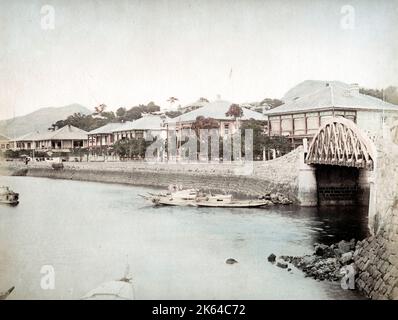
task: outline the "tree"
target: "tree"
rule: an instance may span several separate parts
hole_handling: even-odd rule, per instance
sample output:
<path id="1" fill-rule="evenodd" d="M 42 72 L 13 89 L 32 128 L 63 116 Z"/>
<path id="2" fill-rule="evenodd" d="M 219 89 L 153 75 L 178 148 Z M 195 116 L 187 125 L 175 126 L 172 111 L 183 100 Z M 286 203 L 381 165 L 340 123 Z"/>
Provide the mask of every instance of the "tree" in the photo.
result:
<path id="1" fill-rule="evenodd" d="M 202 102 L 209 103 L 209 100 L 207 98 L 201 97 L 198 99 L 198 102 Z"/>
<path id="2" fill-rule="evenodd" d="M 145 106 L 143 107 L 144 111 L 149 113 L 156 112 L 160 111 L 160 106 L 157 105 L 152 101 L 148 103 L 147 106 Z"/>
<path id="3" fill-rule="evenodd" d="M 134 107 L 133 107 L 126 111 L 125 118 L 127 121 L 131 121 L 136 120 L 142 117 L 142 111 L 140 107 L 136 106 Z"/>
<path id="4" fill-rule="evenodd" d="M 228 108 L 230 109 L 226 112 L 226 116 L 229 117 L 233 117 L 235 119 L 242 117 L 243 113 L 243 111 L 241 107 L 237 104 L 233 104 Z"/>
<path id="5" fill-rule="evenodd" d="M 282 101 L 278 99 L 264 98 L 260 103 L 260 105 L 268 105 L 270 109 L 271 109 L 275 108 L 283 104 L 283 101 Z"/>
<path id="6" fill-rule="evenodd" d="M 397 104 L 398 106 L 398 88 L 394 86 L 388 86 L 384 91 L 384 96 L 386 101 L 393 104 Z"/>
<path id="7" fill-rule="evenodd" d="M 236 129 L 238 129 L 240 127 L 239 120 L 237 120 L 243 116 L 243 111 L 241 107 L 237 104 L 233 104 L 228 108 L 230 109 L 226 112 L 226 116 L 228 117 L 232 117 L 235 119 L 236 125 Z"/>
<path id="8" fill-rule="evenodd" d="M 195 122 L 192 123 L 191 128 L 195 133 L 197 137 L 200 137 L 200 130 L 204 129 L 208 129 L 208 130 L 212 129 L 216 129 L 219 128 L 220 125 L 218 121 L 213 118 L 210 117 L 206 118 L 203 116 L 198 116 L 195 121 Z"/>
<path id="9" fill-rule="evenodd" d="M 253 150 L 253 159 L 263 159 L 263 150 L 268 151 L 274 149 L 281 154 L 285 154 L 291 151 L 291 144 L 288 138 L 281 136 L 268 136 L 265 131 L 265 122 L 263 121 L 251 119 L 252 120 L 246 121 L 242 124 L 242 152 L 245 153 L 244 138 L 245 129 L 251 129 L 253 132 L 253 146 L 248 146 L 249 150 Z"/>
<path id="10" fill-rule="evenodd" d="M 165 114 L 167 116 L 170 118 L 174 118 L 179 116 L 183 114 L 182 113 L 181 111 L 166 111 Z"/>
<path id="11" fill-rule="evenodd" d="M 102 114 L 107 107 L 105 104 L 100 104 L 99 106 L 95 107 L 95 112 L 93 113 L 100 115 Z"/>
<path id="12" fill-rule="evenodd" d="M 131 139 L 125 139 L 119 140 L 114 144 L 113 149 L 117 155 L 118 154 L 121 158 L 130 158 L 128 159 L 137 158 L 143 158 L 145 157 L 145 153 L 148 146 L 151 141 L 147 141 L 146 142 L 144 138 L 135 138 Z"/>
<path id="13" fill-rule="evenodd" d="M 126 113 L 126 108 L 122 107 L 121 107 L 117 109 L 116 112 L 116 116 L 120 118 L 124 117 Z"/>
<path id="14" fill-rule="evenodd" d="M 80 113 L 76 113 L 70 116 L 63 120 L 59 120 L 50 126 L 49 130 L 53 131 L 61 128 L 67 125 L 70 125 L 81 129 L 86 131 L 90 131 L 102 126 L 110 122 L 114 117 L 113 111 L 110 113 L 103 113 L 108 117 L 95 118 L 91 115 L 84 115 Z"/>
<path id="15" fill-rule="evenodd" d="M 180 99 L 177 98 L 172 96 L 173 97 L 170 97 L 167 101 L 171 104 L 173 104 Z"/>

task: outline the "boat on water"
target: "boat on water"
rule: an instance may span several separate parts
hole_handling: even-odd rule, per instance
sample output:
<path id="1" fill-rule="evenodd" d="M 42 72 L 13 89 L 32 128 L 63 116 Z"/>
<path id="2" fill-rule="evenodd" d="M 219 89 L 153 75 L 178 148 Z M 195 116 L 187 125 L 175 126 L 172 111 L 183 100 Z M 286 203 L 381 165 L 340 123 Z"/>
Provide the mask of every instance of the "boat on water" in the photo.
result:
<path id="1" fill-rule="evenodd" d="M 90 291 L 81 298 L 83 300 L 134 300 L 134 289 L 132 279 L 133 279 L 131 274 L 129 265 L 127 265 L 124 277 L 118 280 L 108 281 L 103 283 L 96 288 Z"/>
<path id="2" fill-rule="evenodd" d="M 96 288 L 90 291 L 80 299 L 85 300 L 134 300 L 134 293 L 133 286 L 130 280 L 126 280 L 122 279 L 120 280 L 109 281 L 102 284 Z"/>
<path id="3" fill-rule="evenodd" d="M 185 190 L 179 190 L 161 194 L 150 194 L 142 197 L 150 201 L 155 205 L 182 206 L 207 207 L 243 208 L 259 207 L 272 204 L 269 200 L 237 200 L 233 199 L 232 195 L 216 194 L 206 193 L 196 189 L 187 189 Z"/>
<path id="4" fill-rule="evenodd" d="M 19 202 L 19 194 L 14 192 L 7 187 L 8 186 L 0 186 L 0 203 L 12 205 L 17 205 Z"/>

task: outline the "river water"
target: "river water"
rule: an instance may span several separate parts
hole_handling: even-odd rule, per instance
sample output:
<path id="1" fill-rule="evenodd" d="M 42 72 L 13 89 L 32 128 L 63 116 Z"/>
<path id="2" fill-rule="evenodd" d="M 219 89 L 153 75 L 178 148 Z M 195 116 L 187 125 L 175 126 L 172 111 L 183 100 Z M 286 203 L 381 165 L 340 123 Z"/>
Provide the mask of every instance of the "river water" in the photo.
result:
<path id="1" fill-rule="evenodd" d="M 15 207 L 0 205 L 0 292 L 15 286 L 10 299 L 77 299 L 103 282 L 121 278 L 128 264 L 133 276 L 135 295 L 137 299 L 356 299 L 361 298 L 356 292 L 344 291 L 337 284 L 305 278 L 301 271 L 294 268 L 290 273 L 267 262 L 268 254 L 285 255 L 300 255 L 312 253 L 314 242 L 333 243 L 342 239 L 363 238 L 367 234 L 366 208 L 327 208 L 271 207 L 264 209 L 236 209 L 173 207 L 151 207 L 138 195 L 154 189 L 121 185 L 25 177 L 0 177 L 0 185 L 8 185 L 15 191 L 20 193 L 20 204 Z M 41 284 L 45 271 L 42 266 L 52 266 L 55 277 L 54 288 L 43 289 Z M 240 262 L 231 266 L 224 262 L 230 257 Z"/>

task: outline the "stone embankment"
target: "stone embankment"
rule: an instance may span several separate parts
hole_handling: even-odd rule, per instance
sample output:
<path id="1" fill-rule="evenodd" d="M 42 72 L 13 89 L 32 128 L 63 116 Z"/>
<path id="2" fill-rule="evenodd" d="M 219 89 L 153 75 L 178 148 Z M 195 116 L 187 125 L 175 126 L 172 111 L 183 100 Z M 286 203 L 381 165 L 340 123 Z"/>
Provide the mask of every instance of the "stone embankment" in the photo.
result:
<path id="1" fill-rule="evenodd" d="M 30 162 L 27 166 L 21 162 L 0 162 L 0 175 L 21 175 L 50 178 L 115 183 L 160 187 L 164 188 L 171 184 L 181 185 L 187 188 L 201 188 L 221 192 L 229 192 L 242 195 L 259 197 L 269 193 L 275 194 L 279 193 L 284 195 L 295 202 L 297 201 L 298 160 L 303 151 L 301 147 L 284 156 L 267 162 L 259 161 L 252 162 L 252 166 L 247 163 L 209 163 L 205 164 L 189 163 L 162 163 L 130 162 L 70 162 L 64 163 L 63 169 L 53 169 L 49 163 L 37 162 Z"/>
<path id="2" fill-rule="evenodd" d="M 388 139 L 389 135 L 388 133 L 384 135 L 384 139 L 377 144 L 376 175 L 374 183 L 374 192 L 371 198 L 369 217 L 369 225 L 372 236 L 358 243 L 357 248 L 358 253 L 355 258 L 355 262 L 358 274 L 356 285 L 365 295 L 373 299 L 398 299 L 398 144 Z"/>

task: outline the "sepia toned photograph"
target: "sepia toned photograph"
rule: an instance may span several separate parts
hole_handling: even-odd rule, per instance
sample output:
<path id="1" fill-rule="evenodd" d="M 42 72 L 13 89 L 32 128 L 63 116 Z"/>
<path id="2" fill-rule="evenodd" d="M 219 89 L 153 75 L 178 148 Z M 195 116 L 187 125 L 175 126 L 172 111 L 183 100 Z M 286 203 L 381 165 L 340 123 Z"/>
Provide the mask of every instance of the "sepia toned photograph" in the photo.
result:
<path id="1" fill-rule="evenodd" d="M 250 300 L 398 300 L 398 0 L 282 0 L 0 0 L 0 300 L 67 300 L 152 300 L 149 315 L 182 317 L 215 315 L 242 316 L 248 314 Z M 191 308 L 170 300 L 215 301 Z"/>

